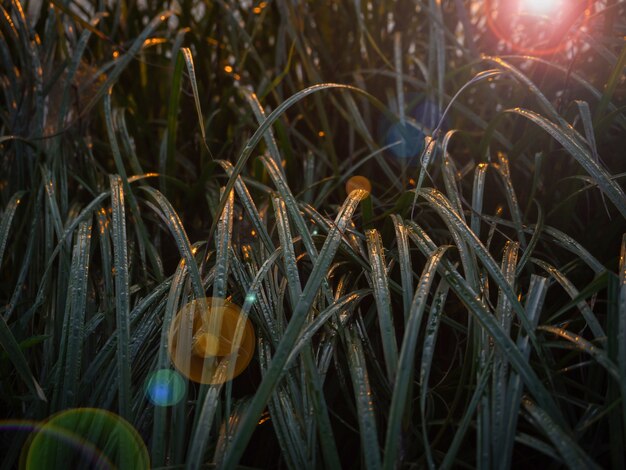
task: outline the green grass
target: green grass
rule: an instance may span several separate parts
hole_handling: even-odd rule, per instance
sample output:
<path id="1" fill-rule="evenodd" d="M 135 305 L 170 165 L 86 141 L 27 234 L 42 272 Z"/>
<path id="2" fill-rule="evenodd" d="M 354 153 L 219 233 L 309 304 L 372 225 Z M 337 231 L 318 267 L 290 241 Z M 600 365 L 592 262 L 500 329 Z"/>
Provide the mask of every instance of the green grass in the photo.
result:
<path id="1" fill-rule="evenodd" d="M 144 440 L 153 468 L 561 468 L 623 468 L 626 442 L 626 82 L 626 5 L 620 1 L 594 1 L 581 34 L 582 12 L 562 40 L 567 47 L 543 56 L 524 55 L 499 39 L 486 24 L 476 1 L 390 0 L 355 2 L 346 0 L 242 2 L 233 0 L 161 2 L 99 2 L 92 12 L 74 1 L 10 1 L 0 5 L 0 408 L 0 468 L 19 468 L 20 455 L 45 420 L 61 410 L 84 407 L 105 409 L 126 419 Z M 156 407 L 146 397 L 144 386 L 153 371 L 172 368 L 167 349 L 169 325 L 184 303 L 203 297 L 228 298 L 251 320 L 258 343 L 250 366 L 238 377 L 219 386 L 188 382 L 183 400 L 170 407 Z M 422 130 L 429 138 L 414 159 L 399 159 L 385 133 L 392 124 Z M 355 174 L 369 178 L 373 191 L 346 193 L 345 182 Z M 427 101 L 437 119 L 416 121 L 415 106 Z"/>

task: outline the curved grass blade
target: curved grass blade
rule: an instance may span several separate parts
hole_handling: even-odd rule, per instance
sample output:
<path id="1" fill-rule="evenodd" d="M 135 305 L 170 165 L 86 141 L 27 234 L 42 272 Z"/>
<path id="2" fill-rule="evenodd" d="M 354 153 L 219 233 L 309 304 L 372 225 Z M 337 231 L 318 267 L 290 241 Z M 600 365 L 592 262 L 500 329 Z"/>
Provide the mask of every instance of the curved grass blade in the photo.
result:
<path id="1" fill-rule="evenodd" d="M 242 87 L 242 91 L 254 114 L 257 121 L 258 125 L 262 125 L 266 118 L 264 110 L 255 93 Z M 269 127 L 264 135 L 265 142 L 271 156 L 278 168 L 282 168 L 282 160 L 279 149 L 272 131 L 271 127 Z"/>
<path id="2" fill-rule="evenodd" d="M 205 127 L 204 126 L 204 122 L 199 95 L 193 57 L 189 48 L 184 47 L 180 50 L 184 58 L 187 68 L 187 70 L 192 88 L 193 97 L 199 124 L 200 130 L 202 137 L 203 143 L 209 155 L 212 157 L 212 154 L 208 146 Z"/>
<path id="3" fill-rule="evenodd" d="M 537 259 L 531 258 L 531 261 L 539 266 L 552 276 L 562 287 L 573 300 L 579 297 L 580 293 L 569 279 L 560 271 L 546 262 Z M 605 342 L 607 337 L 600 323 L 586 301 L 582 300 L 576 304 L 586 322 L 589 326 L 596 339 Z"/>
<path id="4" fill-rule="evenodd" d="M 161 217 L 174 238 L 181 256 L 186 260 L 194 291 L 197 298 L 205 298 L 205 290 L 203 285 L 198 267 L 193 255 L 195 251 L 192 248 L 185 230 L 178 215 L 166 197 L 156 189 L 149 187 L 143 187 L 139 189 L 142 189 L 152 196 L 154 200 L 158 203 L 159 207 L 162 212 L 157 214 Z"/>
<path id="5" fill-rule="evenodd" d="M 562 456 L 564 461 L 569 468 L 583 470 L 600 468 L 576 443 L 558 424 L 553 421 L 547 413 L 528 398 L 524 398 L 522 402 L 526 411 L 528 412 L 538 426 L 547 436 Z"/>
<path id="6" fill-rule="evenodd" d="M 557 125 L 544 117 L 532 111 L 524 109 L 518 108 L 504 111 L 521 115 L 537 125 L 545 131 L 563 146 L 567 152 L 571 154 L 586 171 L 589 175 L 595 179 L 603 193 L 610 199 L 623 217 L 626 217 L 626 195 L 622 189 L 600 165 L 595 161 L 590 153 L 579 140 L 581 140 L 573 128 L 569 129 L 563 125 Z"/>
<path id="7" fill-rule="evenodd" d="M 624 379 L 620 375 L 618 368 L 609 357 L 605 351 L 578 335 L 564 329 L 556 327 L 543 325 L 538 327 L 538 330 L 545 331 L 561 337 L 572 343 L 576 349 L 588 354 L 596 360 L 600 365 L 604 367 L 611 376 L 620 383 Z"/>

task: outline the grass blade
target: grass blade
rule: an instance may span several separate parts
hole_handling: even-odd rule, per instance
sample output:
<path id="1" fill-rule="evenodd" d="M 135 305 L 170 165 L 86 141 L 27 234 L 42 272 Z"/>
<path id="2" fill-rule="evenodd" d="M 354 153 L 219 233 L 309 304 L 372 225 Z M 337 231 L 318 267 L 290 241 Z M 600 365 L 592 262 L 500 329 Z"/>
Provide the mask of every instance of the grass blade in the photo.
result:
<path id="1" fill-rule="evenodd" d="M 124 203 L 124 192 L 121 178 L 115 174 L 110 176 L 112 208 L 112 229 L 115 277 L 115 290 L 116 300 L 115 304 L 116 314 L 117 344 L 117 361 L 119 413 L 124 419 L 131 419 L 131 378 L 130 343 L 130 301 L 128 252 L 126 234 L 126 219 Z"/>

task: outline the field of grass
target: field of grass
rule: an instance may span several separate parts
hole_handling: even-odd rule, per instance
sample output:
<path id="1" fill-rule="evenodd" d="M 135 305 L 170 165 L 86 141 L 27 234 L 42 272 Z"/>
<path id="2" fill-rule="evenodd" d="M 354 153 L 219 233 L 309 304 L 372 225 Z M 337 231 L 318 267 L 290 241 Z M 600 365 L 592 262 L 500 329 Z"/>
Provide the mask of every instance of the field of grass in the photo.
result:
<path id="1" fill-rule="evenodd" d="M 0 11 L 0 468 L 67 468 L 68 447 L 98 468 L 142 468 L 108 432 L 129 431 L 153 468 L 368 468 L 622 468 L 626 467 L 626 5 L 623 0 L 568 0 L 562 28 L 550 28 L 549 18 L 521 20 L 518 40 L 503 38 L 489 11 L 519 0 L 221 0 L 67 1 L 5 0 Z M 178 373 L 171 360 L 170 327 L 184 304 L 207 297 L 230 300 L 253 325 L 256 344 L 249 366 L 233 380 L 202 385 Z M 145 391 L 154 373 L 165 369 L 182 382 L 179 399 L 159 404 Z M 51 425 L 63 410 L 97 408 L 87 425 Z M 46 435 L 60 454 L 34 458 Z"/>

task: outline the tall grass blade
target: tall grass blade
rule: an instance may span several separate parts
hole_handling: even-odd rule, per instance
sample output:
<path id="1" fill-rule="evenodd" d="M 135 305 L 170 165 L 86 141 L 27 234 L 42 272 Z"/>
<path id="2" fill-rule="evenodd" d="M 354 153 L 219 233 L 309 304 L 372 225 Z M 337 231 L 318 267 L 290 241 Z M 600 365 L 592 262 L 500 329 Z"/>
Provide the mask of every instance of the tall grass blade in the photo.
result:
<path id="1" fill-rule="evenodd" d="M 367 230 L 366 235 L 370 264 L 372 268 L 371 280 L 373 288 L 374 297 L 376 301 L 377 313 L 381 338 L 388 379 L 391 385 L 395 382 L 396 370 L 398 362 L 398 349 L 396 339 L 391 306 L 391 300 L 389 291 L 383 245 L 380 235 L 377 230 Z"/>
<path id="2" fill-rule="evenodd" d="M 122 179 L 117 175 L 110 175 L 112 210 L 112 230 L 114 261 L 115 299 L 117 340 L 117 350 L 116 361 L 118 385 L 118 407 L 120 416 L 127 420 L 131 418 L 131 377 L 130 342 L 130 298 L 128 250 L 127 243 L 125 205 Z"/>
<path id="3" fill-rule="evenodd" d="M 400 464 L 398 455 L 401 439 L 401 426 L 406 410 L 409 387 L 413 379 L 413 366 L 418 337 L 424 311 L 426 307 L 427 297 L 437 269 L 447 247 L 439 247 L 429 257 L 420 277 L 411 306 L 411 313 L 406 326 L 399 357 L 398 372 L 393 391 L 385 442 L 384 469 L 391 470 Z"/>
<path id="4" fill-rule="evenodd" d="M 61 408 L 68 408 L 76 405 L 80 377 L 85 325 L 85 315 L 88 285 L 88 278 L 91 232 L 91 221 L 86 221 L 81 223 L 78 230 L 72 258 L 70 281 L 68 287 L 68 295 L 69 301 L 66 308 L 66 313 L 69 317 L 68 322 L 68 332 L 66 352 L 66 358 L 60 358 L 59 364 L 64 372 L 61 400 Z"/>

